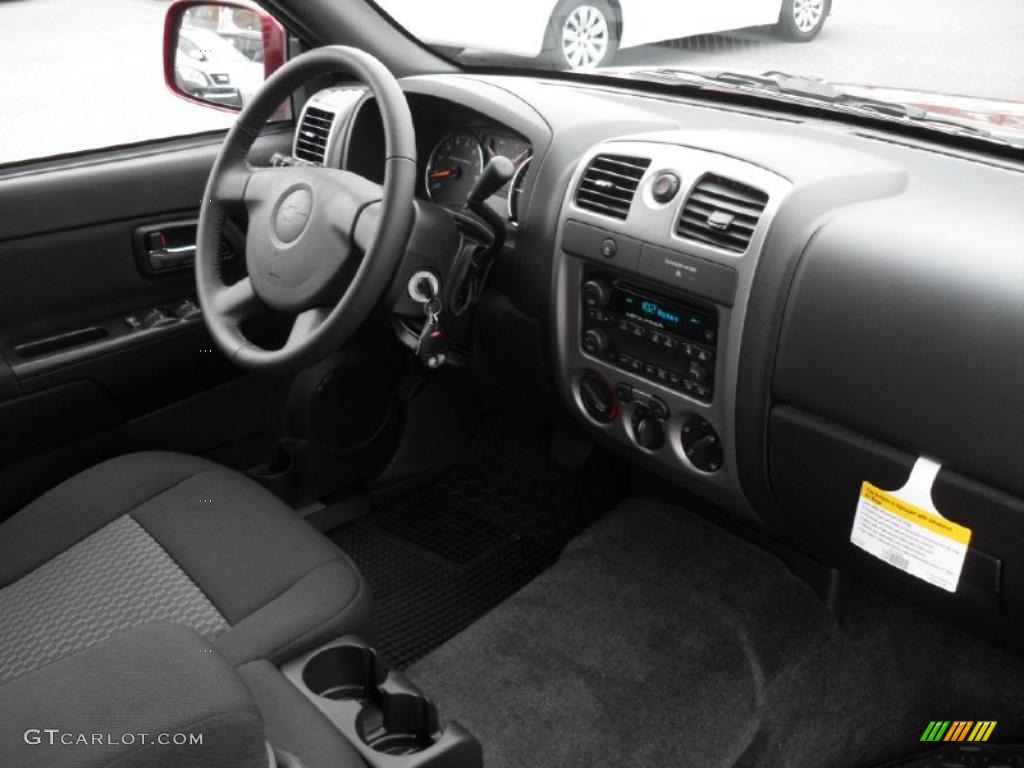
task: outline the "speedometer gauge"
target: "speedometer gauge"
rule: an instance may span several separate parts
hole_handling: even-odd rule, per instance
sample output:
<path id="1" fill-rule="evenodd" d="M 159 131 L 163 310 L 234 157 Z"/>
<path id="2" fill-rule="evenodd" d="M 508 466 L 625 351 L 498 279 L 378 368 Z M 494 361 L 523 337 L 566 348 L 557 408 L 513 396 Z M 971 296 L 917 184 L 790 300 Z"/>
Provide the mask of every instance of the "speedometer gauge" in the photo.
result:
<path id="1" fill-rule="evenodd" d="M 484 155 L 480 140 L 474 135 L 467 132 L 458 132 L 447 135 L 439 142 L 429 157 L 425 179 L 427 194 L 432 201 L 441 205 L 452 206 L 464 205 L 484 167 Z"/>

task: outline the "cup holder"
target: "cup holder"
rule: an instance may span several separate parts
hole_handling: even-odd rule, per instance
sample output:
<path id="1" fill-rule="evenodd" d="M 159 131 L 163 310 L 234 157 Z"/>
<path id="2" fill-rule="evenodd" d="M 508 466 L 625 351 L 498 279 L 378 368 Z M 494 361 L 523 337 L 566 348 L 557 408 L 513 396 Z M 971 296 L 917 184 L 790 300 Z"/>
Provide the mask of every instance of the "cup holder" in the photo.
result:
<path id="1" fill-rule="evenodd" d="M 344 704 L 344 712 L 339 711 L 342 729 L 349 736 L 355 735 L 365 746 L 382 755 L 401 756 L 415 755 L 435 747 L 442 735 L 436 706 L 399 673 L 389 670 L 376 651 L 357 640 L 346 640 L 311 654 L 301 665 L 301 682 L 315 696 Z"/>
<path id="2" fill-rule="evenodd" d="M 378 687 L 372 701 L 365 702 L 356 719 L 356 730 L 362 740 L 375 751 L 393 755 L 406 755 L 418 753 L 431 747 L 435 742 L 439 731 L 436 707 L 432 702 L 396 675 L 392 675 L 385 683 Z"/>
<path id="3" fill-rule="evenodd" d="M 366 701 L 373 699 L 379 686 L 383 683 L 387 675 L 387 671 L 380 662 L 376 653 L 366 646 L 352 645 L 339 645 L 319 652 L 306 663 L 302 671 L 303 682 L 313 693 L 330 699 Z"/>

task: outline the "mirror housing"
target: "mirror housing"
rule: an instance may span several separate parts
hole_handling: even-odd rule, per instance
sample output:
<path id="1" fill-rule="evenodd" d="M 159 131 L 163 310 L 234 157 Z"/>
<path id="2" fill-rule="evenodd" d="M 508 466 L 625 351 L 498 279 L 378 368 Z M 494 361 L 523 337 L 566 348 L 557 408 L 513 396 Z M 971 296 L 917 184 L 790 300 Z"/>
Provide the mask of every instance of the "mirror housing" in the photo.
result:
<path id="1" fill-rule="evenodd" d="M 167 9 L 164 25 L 163 58 L 165 83 L 171 92 L 183 99 L 216 109 L 238 112 L 267 77 L 284 64 L 286 49 L 286 34 L 282 26 L 256 3 L 249 0 L 175 0 Z M 234 15 L 239 11 L 245 25 L 235 24 Z M 191 25 L 197 18 L 204 21 L 202 26 Z M 229 25 L 222 24 L 226 17 Z"/>

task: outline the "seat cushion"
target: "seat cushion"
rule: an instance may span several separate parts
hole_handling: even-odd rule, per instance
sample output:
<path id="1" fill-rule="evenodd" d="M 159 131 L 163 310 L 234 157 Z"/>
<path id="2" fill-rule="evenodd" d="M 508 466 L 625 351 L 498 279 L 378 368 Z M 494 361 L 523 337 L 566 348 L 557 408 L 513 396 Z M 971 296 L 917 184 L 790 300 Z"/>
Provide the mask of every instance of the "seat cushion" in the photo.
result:
<path id="1" fill-rule="evenodd" d="M 331 542 L 270 493 L 242 475 L 197 457 L 148 451 L 108 461 L 67 480 L 0 525 L 0 683 L 140 625 L 167 620 L 187 625 L 211 642 L 221 655 L 236 666 L 259 658 L 281 663 L 347 631 L 370 636 L 370 595 L 355 566 Z"/>
<path id="2" fill-rule="evenodd" d="M 185 768 L 268 768 L 265 722 L 242 677 L 192 631 L 180 625 L 165 623 L 145 625 L 28 673 L 0 687 L 0 750 L 5 768 Z"/>

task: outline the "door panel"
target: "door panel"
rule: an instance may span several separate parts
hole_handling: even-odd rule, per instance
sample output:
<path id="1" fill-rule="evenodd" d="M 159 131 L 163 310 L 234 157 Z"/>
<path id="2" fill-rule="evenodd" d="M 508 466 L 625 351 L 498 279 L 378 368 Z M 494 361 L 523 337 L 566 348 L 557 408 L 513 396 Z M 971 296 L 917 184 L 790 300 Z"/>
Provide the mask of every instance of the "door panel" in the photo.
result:
<path id="1" fill-rule="evenodd" d="M 144 447 L 128 439 L 131 424 L 171 405 L 193 398 L 216 397 L 217 388 L 239 376 L 234 366 L 214 349 L 200 316 L 188 317 L 179 302 L 196 298 L 191 268 L 153 274 L 139 263 L 139 229 L 196 219 L 205 183 L 222 138 L 206 136 L 142 148 L 93 154 L 80 163 L 0 171 L 0 346 L 0 520 L 37 493 L 102 457 L 133 448 L 181 444 L 180 436 L 151 434 Z M 277 127 L 259 140 L 251 155 L 255 164 L 266 163 L 274 152 L 289 152 L 290 129 Z M 159 307 L 168 317 L 151 328 L 133 327 L 130 321 Z M 201 426 L 180 424 L 189 418 L 187 408 L 180 411 L 179 427 L 195 435 Z M 226 262 L 227 270 L 241 270 L 242 257 Z M 220 424 L 219 440 L 232 431 Z M 240 437 L 247 425 L 237 424 Z"/>

